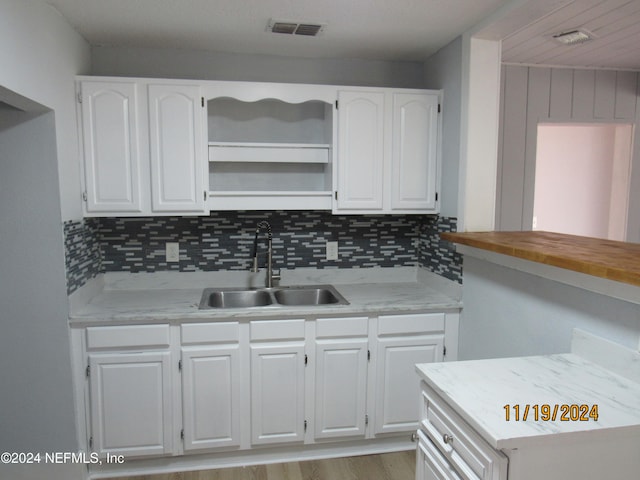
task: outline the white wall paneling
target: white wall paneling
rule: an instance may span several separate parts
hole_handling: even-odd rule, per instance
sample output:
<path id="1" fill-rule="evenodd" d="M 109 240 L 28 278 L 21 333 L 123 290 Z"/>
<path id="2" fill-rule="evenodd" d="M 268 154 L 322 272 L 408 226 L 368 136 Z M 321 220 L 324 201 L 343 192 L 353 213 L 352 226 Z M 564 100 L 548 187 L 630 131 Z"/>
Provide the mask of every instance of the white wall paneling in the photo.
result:
<path id="1" fill-rule="evenodd" d="M 497 228 L 501 230 L 530 230 L 533 216 L 537 131 L 538 124 L 546 122 L 561 123 L 637 123 L 638 73 L 628 71 L 605 71 L 556 68 L 526 67 L 508 65 L 503 67 L 502 84 L 501 128 L 499 149 L 498 198 L 496 208 Z M 640 190 L 640 176 L 637 171 L 640 164 L 640 150 L 638 146 L 638 131 L 635 135 L 628 219 L 628 241 L 640 241 L 640 222 L 637 218 L 640 211 L 640 194 L 634 192 Z"/>

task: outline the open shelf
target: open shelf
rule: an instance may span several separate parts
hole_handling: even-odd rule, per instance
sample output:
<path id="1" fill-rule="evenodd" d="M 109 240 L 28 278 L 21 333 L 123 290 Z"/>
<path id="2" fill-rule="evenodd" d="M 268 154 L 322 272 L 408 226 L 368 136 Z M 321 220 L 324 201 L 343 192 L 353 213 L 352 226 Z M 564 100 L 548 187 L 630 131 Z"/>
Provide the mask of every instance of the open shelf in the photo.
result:
<path id="1" fill-rule="evenodd" d="M 332 209 L 333 104 L 316 100 L 299 103 L 289 103 L 271 98 L 248 103 L 227 96 L 208 100 L 209 206 L 211 210 L 246 209 Z"/>
<path id="2" fill-rule="evenodd" d="M 329 163 L 330 144 L 278 143 L 236 142 L 209 142 L 209 162 L 253 162 L 276 163 Z"/>

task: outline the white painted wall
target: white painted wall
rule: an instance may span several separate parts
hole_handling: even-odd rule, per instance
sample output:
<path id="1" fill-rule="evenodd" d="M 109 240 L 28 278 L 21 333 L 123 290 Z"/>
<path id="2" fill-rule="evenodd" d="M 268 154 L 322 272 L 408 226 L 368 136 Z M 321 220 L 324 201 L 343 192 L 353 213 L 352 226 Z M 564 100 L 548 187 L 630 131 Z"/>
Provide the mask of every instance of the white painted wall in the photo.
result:
<path id="1" fill-rule="evenodd" d="M 458 38 L 437 52 L 425 62 L 424 87 L 443 90 L 443 98 L 442 119 L 443 123 L 442 134 L 442 164 L 441 215 L 447 217 L 458 217 L 458 190 L 460 155 L 461 100 L 462 78 L 462 36 Z"/>
<path id="2" fill-rule="evenodd" d="M 89 73 L 90 63 L 90 51 L 88 45 L 57 11 L 44 2 L 31 0 L 0 0 L 0 82 L 0 86 L 18 93 L 54 110 L 56 125 L 56 137 L 60 183 L 62 220 L 82 218 L 79 171 L 79 154 L 76 123 L 74 75 Z"/>
<path id="3" fill-rule="evenodd" d="M 459 359 L 472 359 L 534 355 L 569 352 L 572 328 L 577 327 L 637 350 L 640 337 L 640 305 L 627 302 L 501 266 L 465 255 L 463 293 L 464 308 L 460 325 Z"/>
<path id="4" fill-rule="evenodd" d="M 3 366 L 1 372 L 0 451 L 21 452 L 77 451 L 78 446 L 72 389 L 62 220 L 81 218 L 78 148 L 74 96 L 74 75 L 89 71 L 89 47 L 55 10 L 43 2 L 30 0 L 0 0 L 0 99 L 40 113 L 48 108 L 54 111 L 37 117 L 3 108 L 0 114 L 0 243 L 8 253 L 0 258 L 0 360 Z M 83 477 L 83 465 L 66 465 L 41 467 L 26 465 L 0 465 L 0 479 L 78 479 Z M 41 104 L 36 106 L 29 99 Z"/>
<path id="5" fill-rule="evenodd" d="M 75 452 L 78 448 L 75 420 L 71 367 L 64 255 L 59 199 L 54 114 L 50 112 L 35 117 L 31 114 L 5 108 L 0 110 L 0 240 L 5 255 L 0 256 L 0 381 L 2 393 L 0 397 L 0 452 Z M 69 468 L 53 466 L 46 476 L 38 476 L 30 465 L 0 465 L 0 478 L 28 478 L 32 480 L 56 478 L 55 470 L 69 473 Z"/>
<path id="6" fill-rule="evenodd" d="M 205 51 L 109 47 L 92 47 L 92 75 L 117 76 L 129 76 L 215 80 L 270 82 L 350 85 L 417 88 L 423 88 L 422 62 L 395 62 L 349 59 L 313 59 L 277 56 L 229 54 Z"/>
<path id="7" fill-rule="evenodd" d="M 459 231 L 494 231 L 495 221 L 496 181 L 499 128 L 501 45 L 499 41 L 471 37 L 463 43 L 463 59 L 462 125 L 460 138 L 461 150 L 459 200 Z M 467 33 L 463 38 L 469 37 Z"/>

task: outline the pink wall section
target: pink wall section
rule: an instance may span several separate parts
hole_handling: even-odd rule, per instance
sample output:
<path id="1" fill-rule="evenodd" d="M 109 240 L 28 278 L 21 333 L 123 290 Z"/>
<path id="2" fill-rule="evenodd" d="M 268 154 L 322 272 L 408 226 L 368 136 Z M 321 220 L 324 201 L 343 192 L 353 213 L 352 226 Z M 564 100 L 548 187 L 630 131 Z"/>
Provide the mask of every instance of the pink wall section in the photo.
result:
<path id="1" fill-rule="evenodd" d="M 623 240 L 626 222 L 628 191 L 628 175 L 620 175 L 621 171 L 629 172 L 629 151 L 632 129 L 630 125 L 603 124 L 562 124 L 541 124 L 538 128 L 534 208 L 534 229 L 605 238 Z"/>

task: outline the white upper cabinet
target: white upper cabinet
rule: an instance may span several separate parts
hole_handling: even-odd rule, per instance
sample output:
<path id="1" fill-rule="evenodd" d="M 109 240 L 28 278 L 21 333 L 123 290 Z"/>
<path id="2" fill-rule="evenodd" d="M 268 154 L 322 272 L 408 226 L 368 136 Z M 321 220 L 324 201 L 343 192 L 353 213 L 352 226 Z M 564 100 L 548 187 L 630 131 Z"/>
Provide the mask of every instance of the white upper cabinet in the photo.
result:
<path id="1" fill-rule="evenodd" d="M 82 137 L 84 142 L 86 211 L 92 213 L 116 211 L 133 213 L 142 211 L 141 199 L 140 158 L 138 123 L 139 118 L 138 105 L 138 85 L 133 82 L 112 82 L 88 81 L 82 83 Z"/>
<path id="2" fill-rule="evenodd" d="M 205 162 L 205 141 L 203 137 L 204 110 L 199 85 L 159 85 L 153 84 L 148 86 L 149 104 L 152 208 L 154 212 L 204 212 L 205 200 L 203 184 L 203 173 Z"/>
<path id="3" fill-rule="evenodd" d="M 133 80 L 109 79 L 95 80 L 84 77 L 79 79 L 82 141 L 84 145 L 84 180 L 85 216 L 127 216 L 189 214 L 205 214 L 204 170 L 206 163 L 206 142 L 203 132 L 205 118 L 200 86 L 189 82 L 153 83 L 139 79 Z"/>
<path id="4" fill-rule="evenodd" d="M 438 96 L 434 95 L 402 93 L 393 93 L 393 112 L 391 210 L 413 210 L 436 211 L 437 178 L 438 172 L 438 150 L 437 146 L 438 124 Z"/>
<path id="5" fill-rule="evenodd" d="M 440 178 L 439 139 L 440 121 L 438 114 L 441 92 L 417 90 L 363 89 L 356 91 L 340 91 L 338 95 L 338 148 L 334 203 L 333 211 L 337 213 L 439 213 L 438 193 Z"/>
<path id="6" fill-rule="evenodd" d="M 341 210 L 381 210 L 383 206 L 384 127 L 384 92 L 361 92 L 341 91 L 338 97 L 338 143 L 337 208 Z"/>
<path id="7" fill-rule="evenodd" d="M 439 213 L 438 193 L 440 178 L 440 91 L 426 90 L 267 83 L 79 77 L 81 127 L 84 155 L 84 214 L 88 216 L 199 215 L 214 210 L 331 210 L 338 214 Z"/>

